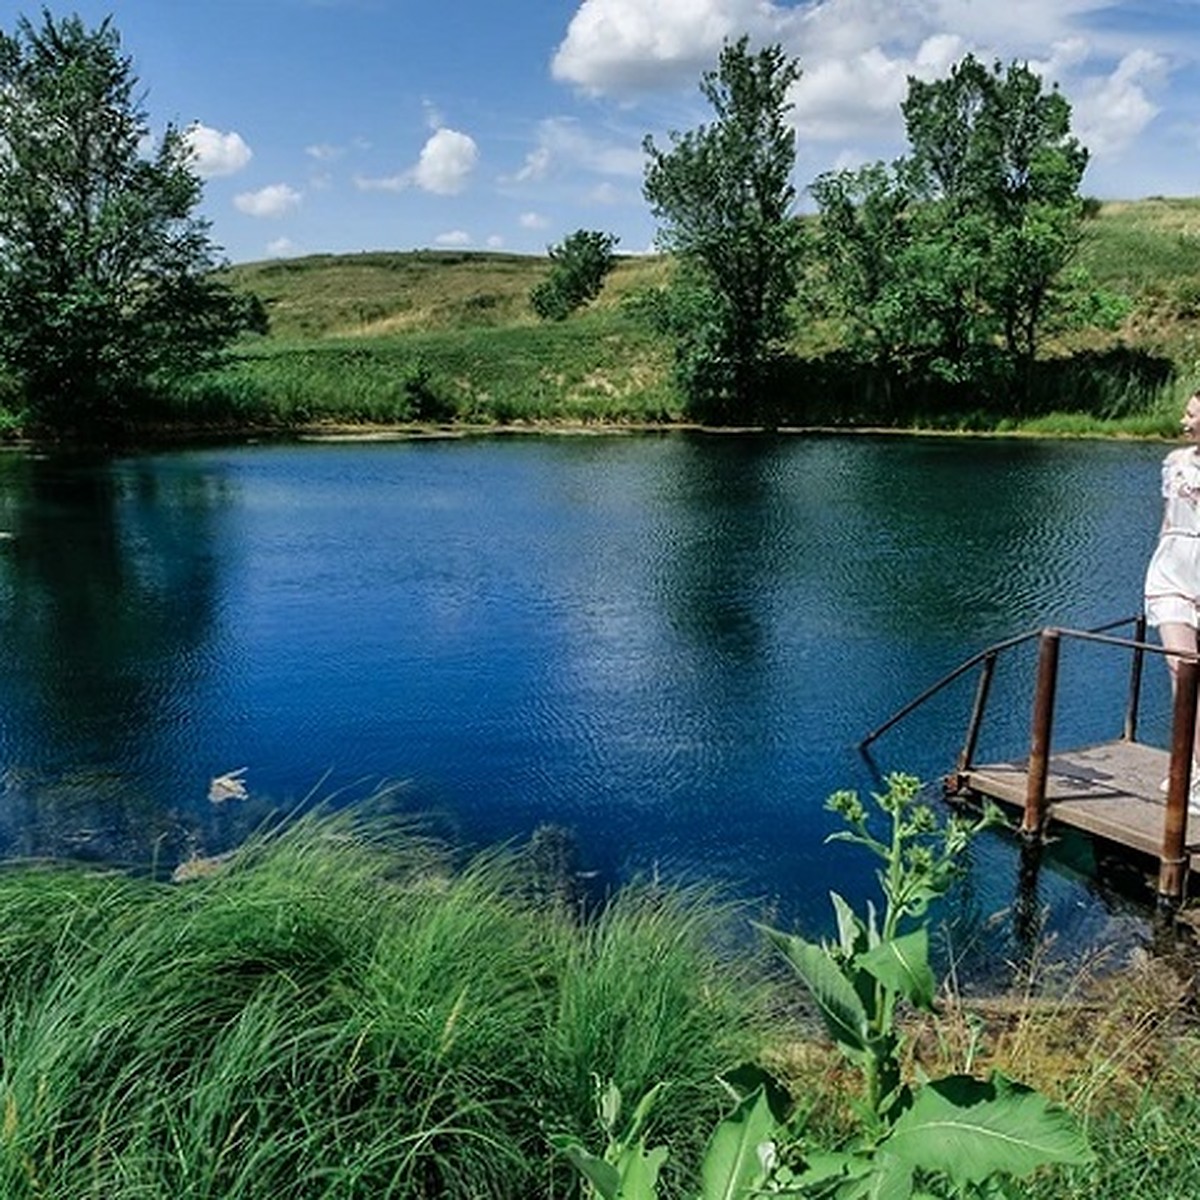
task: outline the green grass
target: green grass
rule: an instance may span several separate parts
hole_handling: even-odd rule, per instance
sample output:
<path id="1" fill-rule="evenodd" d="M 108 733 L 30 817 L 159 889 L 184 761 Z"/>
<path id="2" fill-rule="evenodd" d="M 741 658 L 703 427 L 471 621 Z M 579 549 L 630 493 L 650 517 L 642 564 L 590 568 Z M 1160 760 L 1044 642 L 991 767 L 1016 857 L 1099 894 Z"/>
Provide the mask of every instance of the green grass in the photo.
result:
<path id="1" fill-rule="evenodd" d="M 623 893 L 593 925 L 581 926 L 563 909 L 525 903 L 513 859 L 493 853 L 452 872 L 438 853 L 411 836 L 369 836 L 342 819 L 323 816 L 253 840 L 220 873 L 179 887 L 61 868 L 10 868 L 0 884 L 0 1194 L 8 1200 L 150 1197 L 521 1197 L 560 1194 L 569 1174 L 548 1148 L 554 1130 L 591 1131 L 593 1070 L 635 1096 L 665 1078 L 685 1104 L 664 1109 L 656 1131 L 687 1152 L 722 1104 L 714 1075 L 756 1050 L 765 1029 L 767 989 L 715 955 L 726 911 L 697 897 L 648 891 Z"/>
<path id="2" fill-rule="evenodd" d="M 604 1143 L 593 1108 L 595 1079 L 615 1081 L 630 1105 L 660 1080 L 669 1083 L 647 1130 L 648 1143 L 671 1147 L 664 1197 L 692 1196 L 701 1146 L 727 1102 L 716 1074 L 751 1058 L 769 1063 L 787 1079 L 814 1135 L 834 1140 L 845 1130 L 854 1076 L 787 1008 L 747 933 L 731 951 L 732 912 L 711 896 L 652 888 L 626 889 L 586 922 L 529 886 L 518 854 L 489 852 L 455 868 L 444 852 L 409 831 L 316 814 L 249 840 L 221 870 L 181 886 L 63 866 L 9 865 L 0 878 L 0 1194 L 7 1200 L 88 1200 L 432 1197 L 561 1198 L 577 1195 L 572 1174 L 550 1148 L 550 1135 L 568 1131 L 592 1146 Z M 1200 1038 L 1187 1014 L 1188 987 L 1171 965 L 1150 963 L 1124 974 L 1075 978 L 1060 1001 L 1028 991 L 975 1017 L 970 1002 L 950 1001 L 911 1027 L 912 1071 L 998 1067 L 1065 1103 L 1085 1122 L 1098 1157 L 1089 1168 L 1051 1171 L 1005 1194 L 1044 1198 L 1131 1195 L 1143 1200 L 1175 1200 L 1200 1190 Z"/>

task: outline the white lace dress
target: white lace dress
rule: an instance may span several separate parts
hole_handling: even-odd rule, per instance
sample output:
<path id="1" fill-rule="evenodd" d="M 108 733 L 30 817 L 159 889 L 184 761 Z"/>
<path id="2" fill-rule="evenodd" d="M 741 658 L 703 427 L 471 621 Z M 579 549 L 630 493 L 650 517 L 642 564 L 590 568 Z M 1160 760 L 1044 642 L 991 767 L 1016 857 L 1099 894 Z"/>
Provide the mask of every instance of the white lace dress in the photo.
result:
<path id="1" fill-rule="evenodd" d="M 1177 449 L 1167 455 L 1162 464 L 1162 492 L 1165 502 L 1164 523 L 1157 546 L 1147 569 L 1145 581 L 1145 609 L 1148 625 L 1157 626 L 1167 623 L 1187 624 L 1194 628 L 1200 627 L 1200 478 L 1200 449 L 1188 446 Z"/>

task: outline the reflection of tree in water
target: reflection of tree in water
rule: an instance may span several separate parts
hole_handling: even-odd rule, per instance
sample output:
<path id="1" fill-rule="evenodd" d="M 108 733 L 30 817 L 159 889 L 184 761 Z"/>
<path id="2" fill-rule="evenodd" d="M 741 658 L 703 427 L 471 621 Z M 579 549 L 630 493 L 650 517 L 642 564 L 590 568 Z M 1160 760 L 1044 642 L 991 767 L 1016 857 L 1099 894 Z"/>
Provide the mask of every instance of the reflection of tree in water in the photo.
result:
<path id="1" fill-rule="evenodd" d="M 707 440 L 683 439 L 666 484 L 674 491 L 669 508 L 674 520 L 661 573 L 662 599 L 674 625 L 706 653 L 715 654 L 733 665 L 753 666 L 766 650 L 771 636 L 771 600 L 793 556 L 792 530 L 786 523 L 781 505 L 773 500 L 780 460 L 786 456 L 777 438 L 746 435 L 728 439 L 717 454 Z"/>
<path id="2" fill-rule="evenodd" d="M 157 843 L 165 857 L 186 834 L 185 810 L 167 807 L 139 780 L 164 738 L 188 723 L 189 694 L 210 660 L 205 648 L 213 633 L 220 556 L 215 537 L 223 503 L 221 480 L 203 467 L 175 459 L 167 471 L 134 460 L 113 462 L 13 457 L 0 466 L 0 517 L 11 536 L 0 547 L 0 639 L 8 651 L 0 668 L 0 770 L 0 842 L 8 852 L 145 860 Z"/>

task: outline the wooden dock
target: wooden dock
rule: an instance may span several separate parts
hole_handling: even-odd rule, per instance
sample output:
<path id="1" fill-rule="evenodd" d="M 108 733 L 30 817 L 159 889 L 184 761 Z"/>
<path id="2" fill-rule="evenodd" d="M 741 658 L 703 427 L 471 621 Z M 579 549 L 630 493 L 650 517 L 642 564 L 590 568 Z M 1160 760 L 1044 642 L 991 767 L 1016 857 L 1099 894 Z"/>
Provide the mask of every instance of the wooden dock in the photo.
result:
<path id="1" fill-rule="evenodd" d="M 1072 827 L 1131 853 L 1157 860 L 1159 903 L 1177 907 L 1187 896 L 1193 861 L 1200 865 L 1200 814 L 1190 815 L 1188 800 L 1194 755 L 1200 752 L 1194 737 L 1200 705 L 1200 655 L 1173 654 L 1174 692 L 1170 750 L 1138 742 L 1137 729 L 1144 656 L 1166 654 L 1165 648 L 1146 642 L 1146 619 L 1140 614 L 1087 630 L 1048 627 L 1019 634 L 978 653 L 921 693 L 860 742 L 861 750 L 968 670 L 980 669 L 975 697 L 955 771 L 944 780 L 947 794 L 988 798 L 1005 807 L 1019 810 L 1021 836 L 1034 843 L 1056 824 Z M 1054 746 L 1053 738 L 1059 656 L 1063 641 L 1082 641 L 1108 646 L 1130 657 L 1130 677 L 1121 738 L 1070 750 Z M 1028 758 L 988 764 L 974 762 L 998 657 L 1035 638 L 1039 642 Z M 1114 636 L 1111 630 L 1133 624 L 1133 638 Z M 1171 785 L 1166 793 L 1161 785 L 1169 775 Z"/>
<path id="2" fill-rule="evenodd" d="M 1167 798 L 1159 787 L 1169 771 L 1169 752 L 1150 745 L 1121 740 L 1055 753 L 1049 755 L 1045 800 L 1046 832 L 1052 837 L 1054 823 L 1071 827 L 1158 860 L 1163 850 Z M 947 790 L 991 799 L 1007 810 L 1016 810 L 1018 823 L 1025 810 L 1029 784 L 1028 760 L 972 765 L 947 779 Z M 1200 866 L 1200 814 L 1188 818 L 1185 845 L 1190 865 Z"/>

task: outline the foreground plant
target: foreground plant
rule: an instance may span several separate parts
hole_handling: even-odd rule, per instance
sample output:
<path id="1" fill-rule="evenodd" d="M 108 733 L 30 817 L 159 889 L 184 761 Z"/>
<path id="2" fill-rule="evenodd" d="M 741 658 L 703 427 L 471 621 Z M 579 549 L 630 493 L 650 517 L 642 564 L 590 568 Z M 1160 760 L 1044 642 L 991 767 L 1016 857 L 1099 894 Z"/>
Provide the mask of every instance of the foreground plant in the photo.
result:
<path id="1" fill-rule="evenodd" d="M 903 1036 L 896 1017 L 902 1002 L 933 1012 L 935 983 L 929 960 L 928 908 L 962 874 L 961 858 L 974 834 L 1004 819 L 994 807 L 972 822 L 956 815 L 943 825 L 920 798 L 917 779 L 894 773 L 874 803 L 891 824 L 889 834 L 879 838 L 871 828 L 871 815 L 853 791 L 835 793 L 828 804 L 850 827 L 827 839 L 861 845 L 881 861 L 877 874 L 884 901 L 882 916 L 869 901 L 861 917 L 835 892 L 837 940 L 816 942 L 764 927 L 765 934 L 787 959 L 816 1004 L 830 1037 L 862 1075 L 862 1097 L 855 1105 L 860 1127 L 848 1144 L 834 1148 L 809 1145 L 777 1101 L 772 1082 L 761 1074 L 726 1082 L 738 1105 L 713 1133 L 701 1167 L 701 1200 L 744 1200 L 765 1194 L 889 1200 L 932 1196 L 925 1184 L 955 1196 L 1001 1196 L 1007 1181 L 1048 1164 L 1086 1164 L 1093 1157 L 1073 1116 L 1035 1091 L 994 1072 L 985 1080 L 959 1074 L 912 1084 L 902 1080 L 899 1054 Z M 642 1130 L 659 1088 L 652 1090 L 637 1107 L 628 1131 L 617 1134 L 621 1095 L 610 1085 L 598 1102 L 609 1147 L 600 1159 L 569 1138 L 557 1141 L 601 1200 L 656 1200 L 658 1175 L 668 1153 L 661 1147 L 647 1150 Z"/>
<path id="2" fill-rule="evenodd" d="M 992 806 L 973 822 L 957 815 L 941 826 L 931 808 L 919 800 L 919 782 L 909 775 L 891 774 L 885 792 L 872 798 L 891 826 L 884 838 L 871 830 L 871 814 L 853 791 L 836 792 L 827 805 L 850 826 L 827 839 L 861 845 L 881 861 L 877 876 L 885 902 L 881 918 L 869 901 L 862 917 L 837 893 L 831 895 L 837 922 L 837 940 L 816 943 L 769 928 L 764 931 L 790 963 L 817 1006 L 830 1037 L 863 1077 L 863 1096 L 857 1107 L 862 1130 L 845 1148 L 806 1151 L 794 1169 L 786 1171 L 785 1190 L 848 1200 L 860 1196 L 917 1196 L 919 1179 L 940 1176 L 958 1196 L 995 1194 L 1005 1177 L 1026 1175 L 1049 1163 L 1083 1164 L 1091 1153 L 1073 1117 L 1034 1091 L 995 1072 L 986 1081 L 962 1074 L 911 1084 L 901 1080 L 899 1053 L 902 1039 L 896 1013 L 902 1002 L 933 1012 L 935 983 L 929 960 L 928 908 L 962 873 L 961 858 L 974 834 L 1004 820 Z"/>

